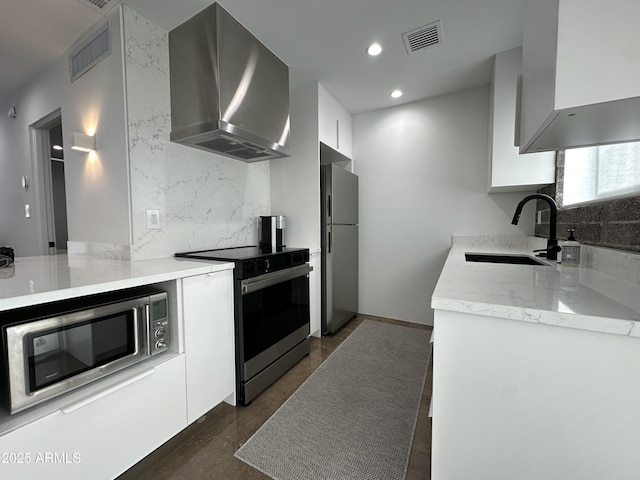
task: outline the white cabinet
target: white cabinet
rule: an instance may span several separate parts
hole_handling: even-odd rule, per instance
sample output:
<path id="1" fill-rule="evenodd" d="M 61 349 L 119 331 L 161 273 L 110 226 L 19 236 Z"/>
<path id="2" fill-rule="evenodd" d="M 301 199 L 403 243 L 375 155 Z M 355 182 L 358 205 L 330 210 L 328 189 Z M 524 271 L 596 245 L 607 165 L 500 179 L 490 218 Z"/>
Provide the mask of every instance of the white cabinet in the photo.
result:
<path id="1" fill-rule="evenodd" d="M 318 115 L 319 141 L 333 148 L 349 158 L 352 158 L 352 116 L 323 86 L 318 84 Z"/>
<path id="2" fill-rule="evenodd" d="M 316 337 L 321 337 L 321 252 L 314 252 L 310 254 L 310 259 L 309 263 L 313 270 L 309 276 L 310 304 L 310 335 Z"/>
<path id="3" fill-rule="evenodd" d="M 640 2 L 631 0 L 526 0 L 524 11 L 522 80 L 520 125 L 520 152 L 547 151 L 562 148 L 640 140 L 640 72 L 640 37 L 637 24 L 640 13 Z"/>
<path id="4" fill-rule="evenodd" d="M 637 479 L 640 466 L 637 445 L 640 440 L 640 390 L 637 385 L 640 380 L 640 338 L 553 326 L 540 323 L 441 310 L 435 310 L 434 315 L 436 338 L 433 367 L 432 480 L 465 479 L 493 480 L 500 479 L 536 480 L 545 479 Z"/>
<path id="5" fill-rule="evenodd" d="M 489 187 L 489 192 L 514 191 L 528 191 L 537 190 L 541 185 L 555 183 L 555 152 L 544 152 L 528 154 L 520 154 L 514 142 L 516 123 L 516 105 L 518 76 L 521 70 L 522 48 L 516 48 L 495 54 L 490 94 L 489 162 L 490 160 Z"/>
<path id="6" fill-rule="evenodd" d="M 232 269 L 205 275 L 183 278 L 183 310 L 186 362 L 187 415 L 188 423 L 192 423 L 208 411 L 224 400 L 234 404 L 235 400 L 235 360 L 234 337 L 233 296 L 233 278 Z"/>
<path id="7" fill-rule="evenodd" d="M 21 428 L 0 437 L 0 477 L 4 479 L 93 480 L 110 480 L 119 475 L 186 427 L 186 407 L 184 373 L 184 355 L 179 355 L 154 366 L 137 365 L 102 382 L 98 389 L 96 384 L 86 390 L 88 396 L 83 398 L 77 393 L 73 394 L 73 402 Z"/>

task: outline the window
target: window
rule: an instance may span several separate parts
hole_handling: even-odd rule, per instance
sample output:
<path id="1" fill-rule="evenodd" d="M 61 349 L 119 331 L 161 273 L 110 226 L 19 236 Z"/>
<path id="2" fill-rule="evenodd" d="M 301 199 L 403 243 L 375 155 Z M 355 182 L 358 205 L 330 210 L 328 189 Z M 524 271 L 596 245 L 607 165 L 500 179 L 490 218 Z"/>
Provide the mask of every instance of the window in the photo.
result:
<path id="1" fill-rule="evenodd" d="M 606 199 L 625 197 L 640 193 L 640 142 L 571 149 L 565 150 L 563 193 L 563 206 L 568 206 L 589 203 Z"/>

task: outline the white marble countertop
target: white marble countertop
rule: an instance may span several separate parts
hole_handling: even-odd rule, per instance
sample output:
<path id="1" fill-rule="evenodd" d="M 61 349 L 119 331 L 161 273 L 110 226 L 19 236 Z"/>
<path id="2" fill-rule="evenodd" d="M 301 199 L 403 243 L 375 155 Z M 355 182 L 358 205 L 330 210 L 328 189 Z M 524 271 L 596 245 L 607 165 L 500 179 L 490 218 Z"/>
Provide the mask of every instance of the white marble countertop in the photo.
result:
<path id="1" fill-rule="evenodd" d="M 50 256 L 18 257 L 13 265 L 0 269 L 0 311 L 121 289 L 128 288 L 230 269 L 234 267 L 233 263 L 210 261 L 206 262 L 175 258 L 167 258 L 137 261 L 114 260 L 76 254 Z"/>
<path id="2" fill-rule="evenodd" d="M 582 261 L 580 267 L 563 266 L 554 262 L 554 266 L 538 266 L 466 262 L 464 252 L 529 253 L 536 248 L 544 248 L 546 241 L 540 238 L 528 237 L 480 237 L 454 236 L 451 249 L 433 294 L 431 305 L 433 309 L 447 310 L 621 335 L 640 337 L 640 256 L 601 248 L 582 246 Z"/>

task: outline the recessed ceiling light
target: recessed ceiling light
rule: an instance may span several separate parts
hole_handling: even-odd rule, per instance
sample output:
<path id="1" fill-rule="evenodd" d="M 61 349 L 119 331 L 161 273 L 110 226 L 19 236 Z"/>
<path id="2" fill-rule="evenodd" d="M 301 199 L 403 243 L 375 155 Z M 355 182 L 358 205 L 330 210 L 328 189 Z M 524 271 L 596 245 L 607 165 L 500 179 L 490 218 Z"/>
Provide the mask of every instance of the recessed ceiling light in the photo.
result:
<path id="1" fill-rule="evenodd" d="M 57 145 L 53 145 L 52 148 L 55 150 L 63 150 L 63 147 L 59 145 L 55 144 Z"/>
<path id="2" fill-rule="evenodd" d="M 397 89 L 391 92 L 391 97 L 394 98 L 398 98 L 402 96 L 403 94 L 403 92 L 401 90 Z"/>
<path id="3" fill-rule="evenodd" d="M 373 43 L 367 48 L 366 52 L 371 56 L 375 56 L 379 55 L 382 51 L 382 49 L 381 45 L 377 43 Z"/>

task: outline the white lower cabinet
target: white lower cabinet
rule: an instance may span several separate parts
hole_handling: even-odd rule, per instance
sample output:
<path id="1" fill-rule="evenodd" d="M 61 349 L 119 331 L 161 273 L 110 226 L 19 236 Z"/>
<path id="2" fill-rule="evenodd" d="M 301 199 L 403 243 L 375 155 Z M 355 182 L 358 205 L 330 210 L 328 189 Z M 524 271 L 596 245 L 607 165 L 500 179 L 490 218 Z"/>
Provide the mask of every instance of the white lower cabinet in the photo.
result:
<path id="1" fill-rule="evenodd" d="M 184 372 L 186 357 L 182 354 L 152 367 L 137 366 L 127 371 L 128 375 L 121 374 L 122 381 L 102 390 L 94 390 L 90 396 L 76 401 L 21 428 L 0 437 L 0 479 L 92 480 L 113 479 L 186 427 L 186 406 Z"/>
<path id="2" fill-rule="evenodd" d="M 220 272 L 183 279 L 183 309 L 186 361 L 186 378 L 188 423 L 192 423 L 223 400 L 235 405 L 235 362 L 233 300 L 233 278 L 232 269 Z"/>
<path id="3" fill-rule="evenodd" d="M 433 369 L 432 480 L 472 479 L 477 480 L 577 480 L 592 479 L 627 480 L 640 478 L 640 456 L 636 453 L 640 439 L 640 341 L 638 337 L 561 327 L 528 320 L 502 318 L 451 311 L 435 310 L 435 340 Z"/>

